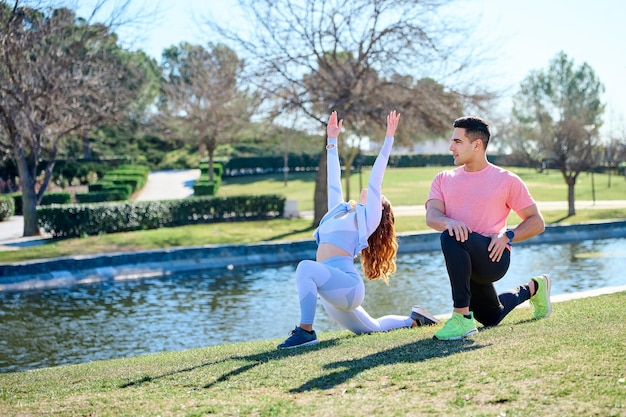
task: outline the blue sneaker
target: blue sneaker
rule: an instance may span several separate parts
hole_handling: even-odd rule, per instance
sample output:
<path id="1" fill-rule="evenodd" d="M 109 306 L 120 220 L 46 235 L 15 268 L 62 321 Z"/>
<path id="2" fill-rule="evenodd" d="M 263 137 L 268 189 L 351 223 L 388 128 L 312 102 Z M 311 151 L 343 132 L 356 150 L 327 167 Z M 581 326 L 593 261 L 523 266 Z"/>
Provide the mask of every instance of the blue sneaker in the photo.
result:
<path id="1" fill-rule="evenodd" d="M 318 344 L 319 342 L 314 331 L 310 333 L 297 326 L 290 333 L 290 335 L 282 344 L 278 345 L 278 349 L 287 349 Z"/>

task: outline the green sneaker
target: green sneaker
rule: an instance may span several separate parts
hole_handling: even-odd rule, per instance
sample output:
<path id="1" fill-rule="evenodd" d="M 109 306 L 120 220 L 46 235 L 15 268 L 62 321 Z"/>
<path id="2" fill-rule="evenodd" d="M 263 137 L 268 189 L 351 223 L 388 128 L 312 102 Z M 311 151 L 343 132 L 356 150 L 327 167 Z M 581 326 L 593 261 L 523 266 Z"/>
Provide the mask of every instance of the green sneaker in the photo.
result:
<path id="1" fill-rule="evenodd" d="M 530 298 L 530 302 L 534 309 L 533 318 L 534 319 L 546 318 L 550 316 L 552 308 L 550 298 L 551 283 L 548 274 L 543 275 L 530 278 L 537 284 L 537 289 L 534 295 Z"/>
<path id="2" fill-rule="evenodd" d="M 433 338 L 439 340 L 458 340 L 476 333 L 478 332 L 473 316 L 473 312 L 469 312 L 471 317 L 469 320 L 459 313 L 453 312 L 451 318 L 445 322 L 443 329 L 442 328 L 434 334 Z"/>

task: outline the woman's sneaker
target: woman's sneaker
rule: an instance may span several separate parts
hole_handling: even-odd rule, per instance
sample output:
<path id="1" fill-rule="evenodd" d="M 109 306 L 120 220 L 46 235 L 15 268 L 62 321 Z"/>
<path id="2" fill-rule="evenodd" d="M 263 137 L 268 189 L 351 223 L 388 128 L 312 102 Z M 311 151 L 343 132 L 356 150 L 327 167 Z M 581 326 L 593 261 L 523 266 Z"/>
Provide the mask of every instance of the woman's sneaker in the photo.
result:
<path id="1" fill-rule="evenodd" d="M 470 318 L 466 318 L 461 314 L 453 312 L 451 318 L 445 322 L 443 329 L 442 328 L 434 334 L 433 338 L 439 340 L 458 340 L 476 333 L 478 332 L 473 316 L 473 312 L 470 312 Z"/>
<path id="2" fill-rule="evenodd" d="M 530 302 L 534 309 L 533 318 L 534 319 L 546 318 L 550 316 L 552 308 L 550 298 L 551 283 L 548 274 L 543 275 L 530 278 L 536 283 L 537 288 L 535 294 L 530 298 Z"/>
<path id="3" fill-rule="evenodd" d="M 280 349 L 287 349 L 317 344 L 319 343 L 314 330 L 310 333 L 297 326 L 290 332 L 290 336 L 281 344 L 277 346 Z"/>
<path id="4" fill-rule="evenodd" d="M 415 304 L 412 308 L 411 316 L 410 317 L 417 322 L 417 326 L 424 326 L 438 324 L 441 322 L 438 319 L 423 308 L 416 305 Z"/>

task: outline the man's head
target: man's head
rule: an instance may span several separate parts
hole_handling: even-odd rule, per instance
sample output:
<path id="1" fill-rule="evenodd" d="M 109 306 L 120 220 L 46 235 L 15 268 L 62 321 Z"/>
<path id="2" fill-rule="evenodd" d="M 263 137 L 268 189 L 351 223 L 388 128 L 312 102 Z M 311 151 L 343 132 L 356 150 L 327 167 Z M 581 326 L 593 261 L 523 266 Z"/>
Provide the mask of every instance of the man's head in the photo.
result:
<path id="1" fill-rule="evenodd" d="M 490 125 L 483 119 L 476 116 L 466 116 L 456 119 L 453 124 L 453 127 L 465 129 L 465 136 L 472 142 L 481 139 L 484 149 L 486 149 L 490 138 Z"/>

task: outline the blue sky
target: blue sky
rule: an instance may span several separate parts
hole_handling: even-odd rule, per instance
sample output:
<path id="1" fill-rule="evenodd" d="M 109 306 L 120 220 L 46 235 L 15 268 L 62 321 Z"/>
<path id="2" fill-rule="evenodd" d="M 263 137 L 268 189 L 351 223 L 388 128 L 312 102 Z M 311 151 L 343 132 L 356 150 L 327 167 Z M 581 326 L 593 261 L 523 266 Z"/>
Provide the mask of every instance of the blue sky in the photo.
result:
<path id="1" fill-rule="evenodd" d="M 579 66 L 584 62 L 590 65 L 606 88 L 604 101 L 607 105 L 605 116 L 604 135 L 611 131 L 626 137 L 626 48 L 624 44 L 626 37 L 626 1 L 618 0 L 466 0 L 464 9 L 458 11 L 459 19 L 469 14 L 482 16 L 478 30 L 486 36 L 496 50 L 501 51 L 493 65 L 493 73 L 485 72 L 484 76 L 507 87 L 512 95 L 521 81 L 533 70 L 543 70 L 548 68 L 550 61 L 558 52 L 563 51 Z M 144 32 L 140 42 L 136 45 L 158 60 L 164 48 L 185 41 L 202 44 L 208 40 L 199 33 L 197 20 L 210 14 L 219 19 L 232 19 L 231 9 L 236 8 L 236 0 L 160 0 L 161 18 Z M 509 106 L 506 97 L 503 106 Z"/>

